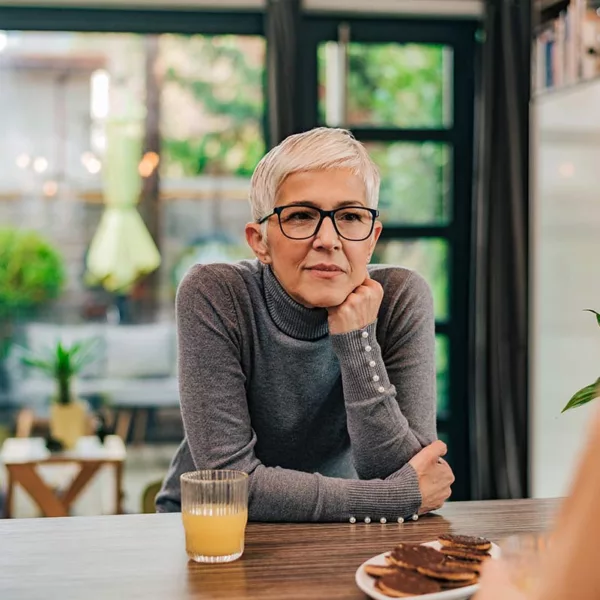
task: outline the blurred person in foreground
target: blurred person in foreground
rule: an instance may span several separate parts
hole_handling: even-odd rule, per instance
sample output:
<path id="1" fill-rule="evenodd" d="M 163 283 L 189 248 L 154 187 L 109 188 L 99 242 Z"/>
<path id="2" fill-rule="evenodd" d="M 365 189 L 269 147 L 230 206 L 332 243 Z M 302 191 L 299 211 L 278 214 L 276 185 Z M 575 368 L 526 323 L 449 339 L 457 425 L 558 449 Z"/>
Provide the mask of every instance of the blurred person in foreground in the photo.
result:
<path id="1" fill-rule="evenodd" d="M 185 275 L 177 294 L 180 396 L 185 437 L 173 460 L 155 504 L 159 512 L 180 511 L 180 476 L 182 472 L 206 469 L 237 469 L 249 474 L 249 519 L 261 521 L 372 521 L 406 519 L 439 508 L 449 496 L 454 474 L 443 458 L 447 447 L 436 439 L 436 386 L 434 316 L 430 288 L 419 274 L 399 266 L 369 266 L 382 226 L 378 218 L 379 173 L 364 147 L 346 130 L 320 128 L 290 137 L 269 152 L 257 166 L 251 182 L 250 199 L 253 221 L 245 227 L 246 238 L 257 259 L 231 264 L 196 265 Z"/>
<path id="2" fill-rule="evenodd" d="M 550 545 L 542 557 L 540 572 L 535 575 L 536 584 L 531 592 L 522 592 L 515 585 L 510 573 L 510 566 L 501 560 L 488 562 L 483 571 L 480 591 L 474 600 L 598 600 L 600 596 L 600 570 L 598 566 L 598 552 L 600 544 L 600 446 L 600 411 L 597 411 L 569 495 L 563 502 L 556 516 L 554 529 L 549 533 Z"/>

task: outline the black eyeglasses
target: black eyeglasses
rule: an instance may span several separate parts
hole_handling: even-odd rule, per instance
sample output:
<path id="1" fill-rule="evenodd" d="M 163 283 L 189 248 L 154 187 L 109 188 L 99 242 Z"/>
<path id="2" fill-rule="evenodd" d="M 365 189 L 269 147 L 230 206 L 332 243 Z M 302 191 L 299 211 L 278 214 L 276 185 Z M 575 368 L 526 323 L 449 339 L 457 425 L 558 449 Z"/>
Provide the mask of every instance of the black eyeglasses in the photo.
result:
<path id="1" fill-rule="evenodd" d="M 342 207 L 327 211 L 314 207 L 302 205 L 287 205 L 275 208 L 272 213 L 258 220 L 257 224 L 262 224 L 272 216 L 277 215 L 280 228 L 283 234 L 290 239 L 299 240 L 311 238 L 317 234 L 325 218 L 328 217 L 332 220 L 335 230 L 340 237 L 349 241 L 362 241 L 368 238 L 373 231 L 375 220 L 379 215 L 378 210 L 357 206 Z"/>

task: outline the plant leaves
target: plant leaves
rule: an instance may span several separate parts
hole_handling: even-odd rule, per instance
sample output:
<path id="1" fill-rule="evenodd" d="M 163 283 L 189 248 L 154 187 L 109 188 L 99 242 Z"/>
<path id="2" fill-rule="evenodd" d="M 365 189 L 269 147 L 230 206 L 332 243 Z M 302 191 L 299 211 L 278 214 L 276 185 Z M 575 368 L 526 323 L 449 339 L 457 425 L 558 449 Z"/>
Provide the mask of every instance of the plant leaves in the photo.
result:
<path id="1" fill-rule="evenodd" d="M 596 314 L 596 319 L 599 326 L 600 326 L 600 313 L 592 309 L 584 309 L 584 312 L 589 312 L 594 314 L 595 316 Z"/>
<path id="2" fill-rule="evenodd" d="M 70 346 L 66 346 L 59 340 L 52 349 L 45 349 L 38 353 L 31 352 L 24 349 L 20 358 L 21 362 L 28 366 L 39 369 L 54 378 L 61 379 L 69 379 L 78 373 L 88 364 L 96 360 L 98 357 L 97 346 L 98 348 L 99 338 L 91 338 L 89 339 L 81 340 L 74 343 Z"/>
<path id="3" fill-rule="evenodd" d="M 76 348 L 71 347 L 73 362 L 73 367 L 74 373 L 80 372 L 84 367 L 93 362 L 98 358 L 99 345 L 100 339 L 96 337 L 84 340 L 77 344 Z"/>
<path id="4" fill-rule="evenodd" d="M 20 360 L 27 366 L 36 368 L 41 370 L 51 375 L 53 374 L 54 370 L 54 365 L 52 362 L 41 359 L 37 359 L 32 357 L 24 357 Z"/>
<path id="5" fill-rule="evenodd" d="M 600 377 L 596 382 L 579 390 L 570 400 L 560 413 L 566 412 L 566 411 L 586 404 L 596 398 L 600 397 Z"/>

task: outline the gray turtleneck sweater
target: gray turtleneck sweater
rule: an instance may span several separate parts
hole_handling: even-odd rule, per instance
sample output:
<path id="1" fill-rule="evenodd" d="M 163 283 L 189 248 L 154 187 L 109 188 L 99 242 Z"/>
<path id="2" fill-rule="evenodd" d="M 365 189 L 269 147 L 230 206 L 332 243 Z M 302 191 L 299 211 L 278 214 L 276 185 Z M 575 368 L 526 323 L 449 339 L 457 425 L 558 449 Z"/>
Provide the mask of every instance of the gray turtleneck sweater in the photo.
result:
<path id="1" fill-rule="evenodd" d="M 236 264 L 217 264 L 193 267 L 179 286 L 177 304 L 180 397 L 185 437 L 174 458 L 156 502 L 158 512 L 180 511 L 180 474 L 198 469 L 237 469 L 249 473 L 249 519 L 256 521 L 339 521 L 351 518 L 395 519 L 416 513 L 421 501 L 416 473 L 407 461 L 436 438 L 435 407 L 434 320 L 431 293 L 420 275 L 400 267 L 369 266 L 370 276 L 384 287 L 384 296 L 377 320 L 363 330 L 329 336 L 326 309 L 307 309 L 288 296 L 269 268 L 256 261 L 243 261 Z"/>

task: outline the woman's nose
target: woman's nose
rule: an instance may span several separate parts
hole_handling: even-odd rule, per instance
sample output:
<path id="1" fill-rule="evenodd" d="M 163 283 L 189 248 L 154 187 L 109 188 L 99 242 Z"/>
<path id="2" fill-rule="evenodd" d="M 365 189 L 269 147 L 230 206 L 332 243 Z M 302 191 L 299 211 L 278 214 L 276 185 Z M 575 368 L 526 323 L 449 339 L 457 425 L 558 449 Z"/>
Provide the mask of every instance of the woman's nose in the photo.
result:
<path id="1" fill-rule="evenodd" d="M 320 227 L 315 237 L 314 244 L 318 247 L 323 247 L 329 249 L 337 249 L 341 247 L 341 242 L 334 225 L 333 220 L 329 217 L 325 217 L 322 222 Z"/>

